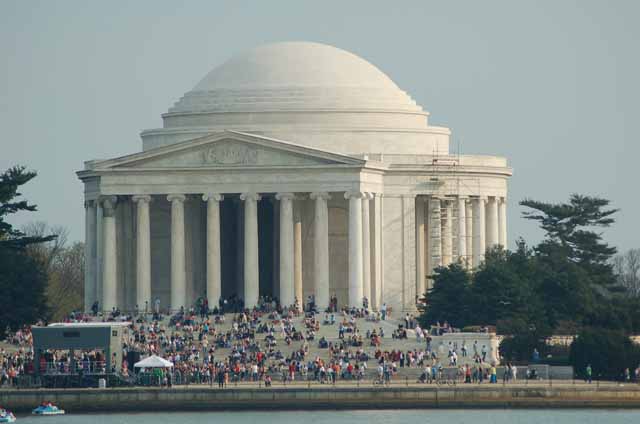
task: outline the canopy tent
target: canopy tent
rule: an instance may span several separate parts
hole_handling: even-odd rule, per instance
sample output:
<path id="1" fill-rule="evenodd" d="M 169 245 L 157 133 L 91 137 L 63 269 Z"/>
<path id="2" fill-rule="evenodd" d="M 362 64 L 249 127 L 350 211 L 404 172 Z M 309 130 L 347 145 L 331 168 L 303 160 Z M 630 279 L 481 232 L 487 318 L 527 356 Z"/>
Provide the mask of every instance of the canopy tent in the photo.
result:
<path id="1" fill-rule="evenodd" d="M 171 362 L 159 357 L 155 355 L 146 358 L 134 364 L 134 368 L 164 368 L 173 367 L 173 364 Z"/>

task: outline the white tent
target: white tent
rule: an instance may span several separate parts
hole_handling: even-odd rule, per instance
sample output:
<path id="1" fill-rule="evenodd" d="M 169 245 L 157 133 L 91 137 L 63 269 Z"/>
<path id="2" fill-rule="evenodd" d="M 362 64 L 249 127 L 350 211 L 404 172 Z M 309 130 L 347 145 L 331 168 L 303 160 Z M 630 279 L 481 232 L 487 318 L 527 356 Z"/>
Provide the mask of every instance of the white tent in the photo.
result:
<path id="1" fill-rule="evenodd" d="M 159 357 L 155 355 L 146 358 L 134 364 L 134 368 L 164 368 L 173 367 L 173 364 L 171 362 Z"/>

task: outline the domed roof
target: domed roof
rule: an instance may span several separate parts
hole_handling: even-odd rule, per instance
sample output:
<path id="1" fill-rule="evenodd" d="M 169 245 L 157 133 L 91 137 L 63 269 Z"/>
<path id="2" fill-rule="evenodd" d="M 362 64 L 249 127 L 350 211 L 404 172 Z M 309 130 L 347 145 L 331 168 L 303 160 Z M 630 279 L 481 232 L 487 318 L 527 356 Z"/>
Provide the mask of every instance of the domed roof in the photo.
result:
<path id="1" fill-rule="evenodd" d="M 312 87 L 364 87 L 394 90 L 399 89 L 389 77 L 367 61 L 347 51 L 327 45 L 309 42 L 283 42 L 260 46 L 233 58 L 222 65 L 214 69 L 195 86 L 194 91 L 207 91 L 220 89 L 241 88 Z"/>
<path id="2" fill-rule="evenodd" d="M 234 57 L 211 71 L 189 92 L 170 109 L 168 113 L 213 112 L 244 112 L 330 110 L 378 110 L 423 112 L 419 106 L 387 76 L 372 64 L 349 52 L 327 45 L 309 42 L 281 42 L 261 46 Z"/>
<path id="3" fill-rule="evenodd" d="M 365 60 L 349 52 L 327 45 L 308 42 L 281 42 L 261 46 L 234 57 L 212 70 L 190 91 L 185 94 L 163 116 L 163 127 L 142 131 L 143 150 L 189 140 L 209 134 L 230 130 L 262 135 L 323 150 L 348 154 L 382 153 L 387 154 L 431 154 L 435 151 L 448 153 L 450 129 L 429 126 L 427 112 L 380 70 Z"/>

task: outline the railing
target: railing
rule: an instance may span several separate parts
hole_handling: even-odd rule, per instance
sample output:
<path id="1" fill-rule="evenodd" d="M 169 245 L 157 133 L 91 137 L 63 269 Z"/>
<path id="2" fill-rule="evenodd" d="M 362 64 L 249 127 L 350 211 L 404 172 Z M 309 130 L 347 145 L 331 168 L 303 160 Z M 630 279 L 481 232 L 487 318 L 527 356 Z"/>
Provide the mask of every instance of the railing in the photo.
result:
<path id="1" fill-rule="evenodd" d="M 93 375 L 106 374 L 106 362 L 102 361 L 80 361 L 73 363 L 63 361 L 61 362 L 46 362 L 43 367 L 41 364 L 40 374 L 47 375 L 72 375 L 76 374 Z"/>
<path id="2" fill-rule="evenodd" d="M 252 375 L 244 376 L 230 372 L 220 386 L 217 375 L 210 376 L 205 373 L 185 373 L 176 371 L 159 374 L 152 373 L 141 373 L 127 377 L 117 374 L 95 375 L 85 374 L 54 374 L 38 376 L 30 375 L 20 375 L 10 383 L 1 387 L 20 389 L 40 387 L 59 388 L 98 387 L 98 379 L 106 378 L 108 387 L 130 386 L 149 387 L 185 386 L 227 388 L 263 388 L 268 387 L 287 388 L 316 388 L 363 387 L 395 388 L 408 387 L 429 389 L 464 387 L 468 388 L 479 387 L 527 387 L 542 388 L 547 387 L 578 386 L 599 388 L 617 386 L 622 383 L 618 381 L 607 381 L 594 378 L 592 384 L 580 379 L 519 379 L 515 381 L 507 381 L 499 379 L 493 384 L 486 379 L 466 383 L 463 379 L 442 374 L 423 380 L 419 377 L 403 375 L 379 375 L 375 373 L 349 378 L 337 376 L 335 380 L 328 375 L 316 378 L 312 372 L 306 375 L 296 374 L 293 380 L 281 373 L 268 373 L 270 384 L 265 380 L 266 374 L 254 380 Z M 631 381 L 630 384 L 640 384 L 640 381 Z"/>

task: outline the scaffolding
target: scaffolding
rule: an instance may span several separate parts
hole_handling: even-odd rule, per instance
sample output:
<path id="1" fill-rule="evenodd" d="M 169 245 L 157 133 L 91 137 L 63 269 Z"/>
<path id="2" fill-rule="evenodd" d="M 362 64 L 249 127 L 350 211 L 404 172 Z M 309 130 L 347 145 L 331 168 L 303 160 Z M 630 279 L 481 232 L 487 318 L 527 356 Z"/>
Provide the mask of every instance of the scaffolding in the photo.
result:
<path id="1" fill-rule="evenodd" d="M 438 151 L 434 149 L 431 161 L 431 167 L 429 179 L 430 183 L 438 189 L 432 193 L 440 199 L 440 210 L 436 211 L 431 206 L 431 202 L 427 209 L 425 218 L 428 222 L 429 232 L 427 245 L 429 249 L 426 253 L 430 258 L 430 269 L 438 265 L 447 265 L 452 262 L 462 261 L 467 267 L 471 267 L 472 259 L 471 248 L 472 242 L 472 217 L 465 201 L 464 223 L 460 223 L 461 216 L 459 199 L 462 192 L 467 193 L 473 188 L 469 186 L 470 180 L 461 178 L 461 153 L 460 142 L 458 140 L 457 153 L 453 155 L 440 155 Z M 461 225 L 465 225 L 463 240 L 465 247 L 463 256 L 460 251 Z M 433 222 L 440 222 L 440 229 L 433 228 Z M 479 180 L 476 178 L 475 184 L 479 187 Z M 439 255 L 440 261 L 436 261 Z"/>

